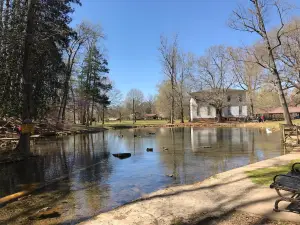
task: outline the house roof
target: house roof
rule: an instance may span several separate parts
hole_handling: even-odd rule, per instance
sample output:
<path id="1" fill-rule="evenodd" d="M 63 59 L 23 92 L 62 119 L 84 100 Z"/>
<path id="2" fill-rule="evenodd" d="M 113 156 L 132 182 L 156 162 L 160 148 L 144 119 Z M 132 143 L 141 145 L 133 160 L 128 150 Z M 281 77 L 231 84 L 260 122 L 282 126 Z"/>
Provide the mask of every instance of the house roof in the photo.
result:
<path id="1" fill-rule="evenodd" d="M 256 110 L 256 114 L 283 114 L 283 108 L 281 107 L 277 107 L 275 108 L 261 108 Z M 288 107 L 290 113 L 300 113 L 300 107 Z"/>
<path id="2" fill-rule="evenodd" d="M 190 93 L 190 95 L 194 95 L 201 94 L 201 93 L 213 91 L 215 89 L 205 89 L 207 90 L 203 90 L 195 92 Z M 228 88 L 227 93 L 238 92 L 246 92 L 246 90 L 236 89 L 229 89 Z"/>
<path id="3" fill-rule="evenodd" d="M 143 116 L 148 117 L 158 116 L 156 115 L 158 114 L 146 114 Z"/>

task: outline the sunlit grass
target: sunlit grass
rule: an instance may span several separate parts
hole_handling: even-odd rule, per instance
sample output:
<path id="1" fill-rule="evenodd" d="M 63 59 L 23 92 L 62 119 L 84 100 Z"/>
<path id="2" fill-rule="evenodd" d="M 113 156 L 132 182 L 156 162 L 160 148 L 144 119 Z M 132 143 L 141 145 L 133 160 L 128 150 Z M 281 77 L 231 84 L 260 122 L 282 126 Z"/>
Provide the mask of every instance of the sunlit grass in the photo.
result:
<path id="1" fill-rule="evenodd" d="M 278 175 L 279 174 L 285 174 L 289 172 L 291 170 L 293 163 L 298 162 L 300 162 L 300 158 L 299 160 L 294 160 L 289 163 L 285 165 L 272 167 L 258 169 L 250 171 L 246 171 L 247 176 L 251 179 L 253 183 L 266 186 L 270 185 L 273 181 L 274 176 Z"/>
<path id="2" fill-rule="evenodd" d="M 132 123 L 134 122 L 130 120 L 125 120 L 120 122 L 118 121 L 105 122 L 104 127 L 124 127 L 129 126 L 127 127 L 136 126 L 143 126 L 160 125 L 165 125 L 169 123 L 167 120 L 137 120 L 136 123 Z M 180 123 L 180 120 L 176 120 L 175 123 Z M 102 126 L 101 122 L 95 125 Z M 185 120 L 185 122 L 188 122 L 188 120 Z"/>
<path id="3" fill-rule="evenodd" d="M 163 126 L 169 123 L 169 121 L 167 120 L 137 120 L 134 124 L 132 120 L 126 120 L 119 122 L 120 121 L 115 121 L 105 122 L 103 126 L 109 128 L 112 127 L 118 128 L 119 127 L 125 128 L 127 127 L 129 128 L 135 126 L 135 127 L 144 126 Z M 279 129 L 280 125 L 285 123 L 285 121 L 267 121 L 263 123 L 254 122 L 256 123 L 254 123 L 237 123 L 242 126 L 243 126 L 243 124 L 247 127 L 252 127 L 263 128 L 261 127 Z M 103 123 L 94 123 L 93 121 L 92 127 L 101 127 Z M 300 125 L 300 119 L 296 120 L 293 120 L 294 125 Z M 176 120 L 174 124 L 180 124 L 180 120 Z M 197 122 L 194 122 L 195 126 L 197 126 Z M 185 119 L 185 123 L 189 122 Z M 232 123 L 235 124 L 234 126 L 235 128 L 236 123 Z"/>
<path id="4" fill-rule="evenodd" d="M 248 123 L 249 126 L 253 126 L 252 125 L 256 127 L 259 126 L 259 127 L 274 128 L 279 128 L 280 126 L 280 124 L 285 124 L 285 121 L 270 121 L 266 120 L 268 121 L 261 123 L 255 122 L 257 123 Z M 296 125 L 300 125 L 300 121 L 298 118 L 297 120 L 293 120 L 293 124 Z"/>

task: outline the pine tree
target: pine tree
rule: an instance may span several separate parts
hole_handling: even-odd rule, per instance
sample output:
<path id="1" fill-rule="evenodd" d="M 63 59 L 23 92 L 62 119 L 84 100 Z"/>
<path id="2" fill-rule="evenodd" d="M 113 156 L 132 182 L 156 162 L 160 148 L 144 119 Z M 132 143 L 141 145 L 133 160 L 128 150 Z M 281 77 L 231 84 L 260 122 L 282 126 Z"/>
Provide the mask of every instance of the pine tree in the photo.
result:
<path id="1" fill-rule="evenodd" d="M 80 77 L 81 83 L 80 87 L 81 93 L 85 98 L 86 104 L 85 104 L 82 122 L 88 126 L 93 119 L 93 116 L 95 105 L 96 104 L 102 105 L 103 107 L 107 107 L 110 103 L 107 93 L 112 87 L 112 86 L 107 80 L 106 74 L 109 73 L 109 69 L 107 68 L 108 64 L 107 60 L 104 57 L 99 51 L 94 43 L 90 49 L 88 50 L 83 62 L 82 72 Z"/>

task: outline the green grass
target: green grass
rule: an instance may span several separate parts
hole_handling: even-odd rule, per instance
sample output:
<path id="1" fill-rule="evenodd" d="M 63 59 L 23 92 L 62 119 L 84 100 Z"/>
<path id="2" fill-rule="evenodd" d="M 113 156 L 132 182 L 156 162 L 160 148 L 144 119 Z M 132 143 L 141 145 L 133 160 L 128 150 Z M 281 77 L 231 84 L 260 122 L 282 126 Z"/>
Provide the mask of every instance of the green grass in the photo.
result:
<path id="1" fill-rule="evenodd" d="M 123 120 L 125 121 L 119 122 L 120 121 L 105 122 L 104 127 L 124 127 L 141 126 L 147 126 L 156 125 L 156 126 L 160 125 L 164 125 L 168 124 L 168 121 L 166 120 L 137 120 L 136 123 L 133 124 L 133 122 L 128 120 Z M 97 126 L 102 126 L 102 124 L 100 123 L 98 124 L 95 125 Z M 180 123 L 180 120 L 176 120 L 176 123 Z M 186 119 L 185 122 L 188 122 Z"/>
<path id="2" fill-rule="evenodd" d="M 105 122 L 104 127 L 107 128 L 130 128 L 134 126 L 134 127 L 153 126 L 163 126 L 169 123 L 167 120 L 138 120 L 133 124 L 132 120 L 125 120 L 121 122 L 117 121 Z M 263 123 L 250 123 L 249 126 L 252 127 L 258 127 L 279 128 L 279 124 L 282 124 L 286 122 L 284 121 L 267 121 Z M 102 123 L 93 123 L 92 127 L 102 127 Z M 300 120 L 295 120 L 292 122 L 296 125 L 300 125 Z M 176 119 L 175 124 L 179 124 L 181 120 L 177 120 Z M 189 122 L 185 119 L 185 123 Z"/>
<path id="3" fill-rule="evenodd" d="M 279 127 L 280 124 L 285 124 L 285 121 L 267 121 L 263 123 L 261 123 L 261 124 L 266 127 L 270 127 L 274 126 L 272 127 L 276 126 Z M 300 121 L 298 118 L 297 120 L 293 120 L 293 124 L 296 125 L 300 125 Z"/>
<path id="4" fill-rule="evenodd" d="M 288 164 L 280 166 L 271 167 L 258 169 L 250 171 L 246 171 L 247 176 L 251 179 L 253 183 L 266 186 L 270 185 L 273 181 L 274 176 L 280 174 L 285 174 L 291 170 L 293 163 L 298 162 L 300 161 L 300 159 L 298 160 L 294 160 L 292 161 Z"/>

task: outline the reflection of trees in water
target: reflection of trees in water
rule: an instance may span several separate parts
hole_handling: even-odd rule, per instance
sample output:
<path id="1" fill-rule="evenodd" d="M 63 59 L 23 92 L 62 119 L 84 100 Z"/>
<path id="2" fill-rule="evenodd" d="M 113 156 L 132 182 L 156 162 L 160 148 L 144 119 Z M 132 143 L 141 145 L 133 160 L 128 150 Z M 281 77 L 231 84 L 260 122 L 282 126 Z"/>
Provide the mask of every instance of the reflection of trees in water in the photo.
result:
<path id="1" fill-rule="evenodd" d="M 71 186 L 76 180 L 76 188 L 88 190 L 83 194 L 89 195 L 97 191 L 102 193 L 105 188 L 108 191 L 109 187 L 107 185 L 101 188 L 102 182 L 108 179 L 112 171 L 112 166 L 109 160 L 109 153 L 105 150 L 107 149 L 104 134 L 100 133 L 99 134 L 71 136 L 59 139 L 56 138 L 47 140 L 48 145 L 43 144 L 35 146 L 35 152 L 40 153 L 40 157 L 33 158 L 22 162 L 8 165 L 2 165 L 0 169 L 1 173 L 0 180 L 0 195 L 2 196 L 16 192 L 22 189 L 25 184 L 37 183 L 42 183 L 59 177 L 65 174 L 69 174 L 73 171 L 97 163 L 100 163 L 87 169 L 71 175 L 69 181 Z M 99 148 L 95 148 L 95 143 L 94 139 L 103 145 Z M 94 201 L 92 196 L 90 201 Z"/>
<path id="2" fill-rule="evenodd" d="M 158 131 L 156 137 L 157 146 L 159 146 L 159 152 L 160 150 L 159 157 L 160 161 L 165 174 L 169 174 L 171 173 L 174 175 L 175 183 L 182 183 L 186 182 L 186 174 L 187 176 L 186 167 L 186 154 L 188 154 L 186 151 L 191 148 L 190 138 L 185 138 L 190 136 L 190 128 L 165 128 Z M 163 146 L 169 150 L 165 151 L 163 150 Z"/>
<path id="3" fill-rule="evenodd" d="M 160 136 L 159 131 L 155 128 L 156 129 L 150 128 L 144 128 L 142 129 L 128 129 L 116 131 L 111 131 L 109 137 L 111 141 L 110 140 L 109 147 L 115 152 L 129 152 L 133 154 L 134 155 L 138 154 L 141 155 L 146 154 L 146 149 L 149 148 L 153 148 L 155 152 L 159 150 L 159 146 L 157 146 L 157 144 L 156 140 L 157 136 Z M 156 133 L 155 135 L 149 133 Z"/>

